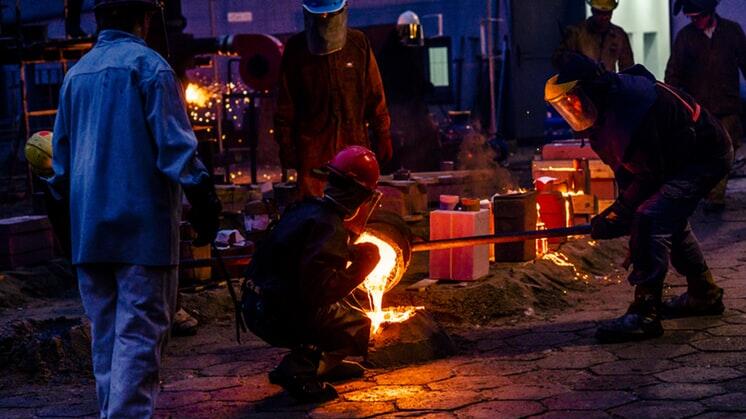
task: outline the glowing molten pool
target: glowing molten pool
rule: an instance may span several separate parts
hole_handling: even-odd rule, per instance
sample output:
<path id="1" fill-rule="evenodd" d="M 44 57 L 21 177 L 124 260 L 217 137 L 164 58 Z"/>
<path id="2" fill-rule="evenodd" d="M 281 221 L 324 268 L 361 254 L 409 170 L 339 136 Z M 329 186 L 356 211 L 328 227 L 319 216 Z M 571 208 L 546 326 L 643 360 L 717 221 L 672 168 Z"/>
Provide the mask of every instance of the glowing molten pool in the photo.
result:
<path id="1" fill-rule="evenodd" d="M 382 301 L 384 293 L 389 290 L 402 275 L 405 268 L 400 254 L 402 250 L 396 250 L 395 245 L 387 241 L 383 236 L 367 230 L 358 239 L 355 243 L 372 243 L 378 247 L 380 258 L 378 265 L 369 274 L 363 284 L 364 288 L 368 293 L 370 311 L 365 312 L 371 320 L 371 334 L 377 333 L 383 323 L 396 323 L 403 322 L 412 317 L 420 307 L 409 306 L 405 307 L 394 307 L 382 308 Z"/>

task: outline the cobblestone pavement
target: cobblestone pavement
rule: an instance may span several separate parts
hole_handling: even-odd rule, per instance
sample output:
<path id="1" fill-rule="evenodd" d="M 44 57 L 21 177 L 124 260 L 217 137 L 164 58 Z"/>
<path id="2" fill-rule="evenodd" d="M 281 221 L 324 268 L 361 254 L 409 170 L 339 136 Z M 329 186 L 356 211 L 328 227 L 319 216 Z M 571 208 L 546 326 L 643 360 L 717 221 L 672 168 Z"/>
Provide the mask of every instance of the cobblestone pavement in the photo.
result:
<path id="1" fill-rule="evenodd" d="M 176 418 L 425 416 L 430 417 L 533 417 L 548 418 L 659 417 L 746 418 L 746 240 L 746 179 L 734 183 L 731 192 L 733 203 L 727 212 L 715 218 L 696 217 L 695 225 L 718 281 L 725 288 L 727 310 L 723 316 L 664 321 L 666 332 L 662 338 L 635 344 L 600 345 L 592 338 L 597 321 L 621 315 L 631 297 L 632 289 L 623 282 L 603 286 L 599 292 L 579 295 L 576 307 L 545 318 L 526 317 L 507 319 L 501 325 L 452 330 L 462 350 L 459 356 L 398 369 L 369 371 L 363 379 L 338 385 L 339 400 L 320 405 L 296 405 L 279 388 L 268 383 L 266 374 L 283 354 L 246 335 L 243 345 L 234 344 L 231 324 L 211 325 L 193 338 L 172 340 L 164 372 L 164 389 L 159 400 L 159 416 Z M 0 417 L 55 416 L 85 416 L 96 412 L 92 383 L 45 390 L 46 394 L 20 394 L 0 400 Z M 683 291 L 683 280 L 672 275 L 669 295 Z"/>

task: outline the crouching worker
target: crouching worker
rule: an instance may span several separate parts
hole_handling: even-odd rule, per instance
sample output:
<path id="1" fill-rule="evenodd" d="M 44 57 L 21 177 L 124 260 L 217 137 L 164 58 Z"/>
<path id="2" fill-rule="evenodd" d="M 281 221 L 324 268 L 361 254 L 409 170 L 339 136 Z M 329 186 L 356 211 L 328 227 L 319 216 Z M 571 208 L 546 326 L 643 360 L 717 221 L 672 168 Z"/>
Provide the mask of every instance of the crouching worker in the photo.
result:
<path id="1" fill-rule="evenodd" d="M 362 377 L 364 370 L 359 364 L 343 360 L 348 356 L 366 356 L 371 322 L 350 294 L 366 277 L 379 261 L 378 247 L 369 243 L 351 245 L 351 226 L 364 224 L 379 197 L 375 189 L 379 175 L 379 167 L 374 154 L 362 146 L 350 146 L 339 152 L 323 169 L 328 178 L 323 198 L 310 198 L 286 210 L 279 222 L 259 246 L 248 268 L 242 299 L 245 321 L 251 331 L 270 345 L 292 349 L 269 375 L 270 382 L 281 386 L 301 402 L 323 402 L 337 397 L 336 389 L 327 382 Z"/>
<path id="2" fill-rule="evenodd" d="M 722 300 L 723 290 L 716 285 L 688 221 L 698 204 L 729 171 L 732 164 L 733 154 L 730 138 L 716 119 L 690 96 L 657 80 L 643 67 L 638 65 L 617 74 L 606 71 L 590 59 L 577 55 L 569 55 L 561 65 L 559 74 L 547 81 L 546 100 L 560 112 L 576 133 L 589 138 L 591 146 L 604 162 L 613 168 L 620 191 L 619 196 L 611 206 L 592 219 L 592 238 L 609 239 L 630 234 L 630 258 L 633 268 L 627 280 L 635 287 L 634 300 L 624 315 L 600 327 L 596 335 L 601 342 L 615 342 L 645 339 L 662 335 L 661 316 L 678 317 L 721 314 L 724 309 Z M 688 291 L 682 295 L 662 304 L 662 290 L 670 262 L 687 279 Z"/>

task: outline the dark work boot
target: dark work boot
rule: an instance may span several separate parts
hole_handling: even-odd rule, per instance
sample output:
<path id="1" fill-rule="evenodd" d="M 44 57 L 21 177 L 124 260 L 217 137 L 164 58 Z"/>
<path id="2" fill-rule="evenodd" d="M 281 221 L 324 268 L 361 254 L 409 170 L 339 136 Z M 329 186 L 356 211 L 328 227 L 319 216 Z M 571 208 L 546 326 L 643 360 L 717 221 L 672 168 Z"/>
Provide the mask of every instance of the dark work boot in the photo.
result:
<path id="1" fill-rule="evenodd" d="M 678 318 L 700 316 L 721 315 L 725 309 L 723 302 L 723 289 L 716 285 L 711 271 L 708 270 L 699 275 L 687 277 L 688 289 L 685 293 L 664 302 L 662 308 L 662 315 L 666 318 Z"/>
<path id="2" fill-rule="evenodd" d="M 326 371 L 320 374 L 318 378 L 331 382 L 336 382 L 361 378 L 364 376 L 365 370 L 363 366 L 356 362 L 343 360 L 338 364 Z"/>
<path id="3" fill-rule="evenodd" d="M 659 337 L 663 334 L 663 330 L 658 313 L 658 306 L 660 305 L 661 293 L 657 289 L 651 290 L 639 284 L 635 290 L 635 299 L 628 309 L 625 315 L 605 323 L 598 327 L 596 334 L 596 338 L 603 343 L 615 343 L 644 340 Z"/>
<path id="4" fill-rule="evenodd" d="M 278 366 L 269 372 L 269 381 L 284 388 L 293 398 L 302 403 L 320 403 L 335 399 L 339 396 L 333 386 L 317 378 L 317 372 L 320 356 L 320 352 L 308 347 L 302 347 L 293 350 L 283 358 Z"/>

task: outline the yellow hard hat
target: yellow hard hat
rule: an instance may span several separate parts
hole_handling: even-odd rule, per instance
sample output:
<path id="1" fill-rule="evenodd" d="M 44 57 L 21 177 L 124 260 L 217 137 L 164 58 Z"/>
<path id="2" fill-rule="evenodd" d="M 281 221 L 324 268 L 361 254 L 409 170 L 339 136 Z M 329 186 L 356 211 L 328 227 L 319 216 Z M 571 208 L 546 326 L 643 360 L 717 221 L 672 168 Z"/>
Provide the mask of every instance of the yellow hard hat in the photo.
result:
<path id="1" fill-rule="evenodd" d="M 619 0 L 585 0 L 592 8 L 597 9 L 603 11 L 612 11 L 618 7 Z"/>
<path id="2" fill-rule="evenodd" d="M 32 172 L 41 177 L 50 177 L 54 175 L 52 167 L 52 141 L 53 133 L 49 131 L 40 131 L 33 134 L 27 141 L 25 145 L 24 152 L 27 161 L 31 168 Z"/>

